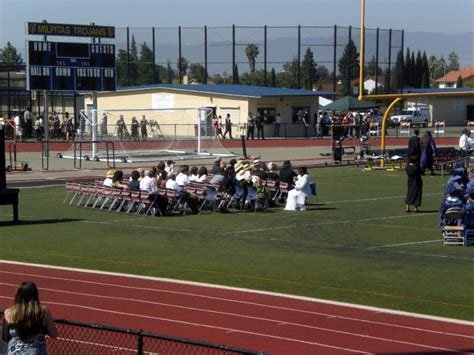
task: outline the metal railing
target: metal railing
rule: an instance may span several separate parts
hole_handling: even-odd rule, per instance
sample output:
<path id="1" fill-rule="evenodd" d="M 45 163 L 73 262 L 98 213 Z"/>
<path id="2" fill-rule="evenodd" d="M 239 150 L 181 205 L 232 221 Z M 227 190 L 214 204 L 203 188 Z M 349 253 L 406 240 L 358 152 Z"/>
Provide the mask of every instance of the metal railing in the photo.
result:
<path id="1" fill-rule="evenodd" d="M 255 355 L 264 353 L 222 345 L 183 338 L 172 337 L 154 333 L 150 333 L 140 330 L 128 329 L 56 319 L 55 324 L 58 331 L 58 337 L 53 339 L 47 337 L 47 342 L 48 354 L 67 354 L 71 355 L 78 354 L 108 354 L 112 353 L 119 354 L 184 354 L 188 355 L 199 354 L 221 354 L 225 355 L 230 354 Z M 3 320 L 3 311 L 0 309 L 0 321 Z M 3 354 L 2 345 L 0 341 L 0 353 Z"/>

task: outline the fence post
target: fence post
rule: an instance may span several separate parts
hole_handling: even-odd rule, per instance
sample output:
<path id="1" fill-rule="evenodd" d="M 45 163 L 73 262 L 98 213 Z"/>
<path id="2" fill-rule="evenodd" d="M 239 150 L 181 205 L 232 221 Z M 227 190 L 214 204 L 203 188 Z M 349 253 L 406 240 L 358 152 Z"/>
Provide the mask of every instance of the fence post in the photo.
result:
<path id="1" fill-rule="evenodd" d="M 138 355 L 142 355 L 143 353 L 143 333 L 142 335 L 143 330 L 138 330 L 137 335 L 137 353 Z"/>

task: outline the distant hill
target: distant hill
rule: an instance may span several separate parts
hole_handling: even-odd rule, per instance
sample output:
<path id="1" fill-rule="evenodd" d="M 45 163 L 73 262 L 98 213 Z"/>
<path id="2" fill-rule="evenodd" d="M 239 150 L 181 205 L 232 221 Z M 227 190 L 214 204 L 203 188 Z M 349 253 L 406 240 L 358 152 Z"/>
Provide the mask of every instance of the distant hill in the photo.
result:
<path id="1" fill-rule="evenodd" d="M 411 51 L 412 49 L 426 51 L 427 55 L 434 55 L 438 57 L 442 56 L 446 59 L 450 52 L 454 51 L 459 55 L 461 68 L 462 67 L 474 66 L 474 32 L 458 34 L 445 34 L 421 32 L 405 32 L 405 48 L 409 47 Z"/>

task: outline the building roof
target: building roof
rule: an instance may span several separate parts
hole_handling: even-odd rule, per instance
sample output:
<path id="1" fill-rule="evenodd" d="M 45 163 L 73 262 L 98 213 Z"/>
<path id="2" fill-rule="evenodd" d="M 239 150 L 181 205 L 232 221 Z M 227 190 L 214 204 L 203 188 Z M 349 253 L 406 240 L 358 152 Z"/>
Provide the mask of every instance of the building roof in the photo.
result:
<path id="1" fill-rule="evenodd" d="M 452 71 L 448 73 L 442 77 L 436 80 L 436 82 L 456 82 L 459 76 L 461 76 L 463 80 L 464 80 L 474 75 L 474 67 L 466 67 L 468 68 L 463 68 L 459 70 L 453 71 Z"/>
<path id="2" fill-rule="evenodd" d="M 281 88 L 241 85 L 195 85 L 173 84 L 155 84 L 153 85 L 130 86 L 117 88 L 117 91 L 130 91 L 141 90 L 160 89 L 167 90 L 213 94 L 248 97 L 256 98 L 267 97 L 301 96 L 330 96 L 336 94 L 332 92 Z"/>
<path id="3" fill-rule="evenodd" d="M 426 94 L 433 93 L 442 93 L 463 92 L 472 92 L 474 96 L 474 88 L 423 88 L 419 89 L 412 88 L 414 89 L 405 89 L 403 90 L 403 94 L 416 93 L 428 93 Z"/>

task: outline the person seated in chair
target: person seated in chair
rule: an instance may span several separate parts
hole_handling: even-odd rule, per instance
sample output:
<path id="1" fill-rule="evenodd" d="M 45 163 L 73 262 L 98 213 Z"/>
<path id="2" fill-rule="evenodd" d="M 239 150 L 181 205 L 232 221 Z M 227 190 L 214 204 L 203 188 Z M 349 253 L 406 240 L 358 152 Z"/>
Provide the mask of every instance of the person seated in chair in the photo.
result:
<path id="1" fill-rule="evenodd" d="M 306 167 L 302 167 L 298 169 L 298 176 L 295 183 L 294 189 L 290 190 L 288 193 L 287 201 L 284 210 L 290 211 L 294 211 L 298 210 L 302 211 L 306 210 L 306 199 L 312 195 L 310 184 L 310 180 Z"/>

